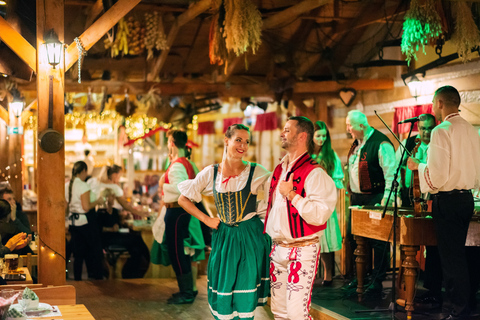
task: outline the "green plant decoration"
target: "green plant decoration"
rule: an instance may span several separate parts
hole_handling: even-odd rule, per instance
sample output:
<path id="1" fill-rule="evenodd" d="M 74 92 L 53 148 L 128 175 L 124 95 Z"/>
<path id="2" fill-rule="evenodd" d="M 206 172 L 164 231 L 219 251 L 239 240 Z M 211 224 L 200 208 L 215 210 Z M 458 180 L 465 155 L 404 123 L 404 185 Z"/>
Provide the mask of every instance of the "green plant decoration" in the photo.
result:
<path id="1" fill-rule="evenodd" d="M 439 37 L 442 32 L 441 21 L 439 16 L 435 9 L 434 0 L 427 0 L 425 7 L 421 7 L 418 2 L 418 0 L 412 0 L 408 11 L 405 16 L 405 20 L 403 24 L 403 31 L 401 47 L 402 53 L 406 55 L 406 60 L 409 65 L 412 59 L 417 60 L 416 52 L 422 47 L 423 52 L 425 55 L 425 45 L 434 44 L 436 39 Z"/>

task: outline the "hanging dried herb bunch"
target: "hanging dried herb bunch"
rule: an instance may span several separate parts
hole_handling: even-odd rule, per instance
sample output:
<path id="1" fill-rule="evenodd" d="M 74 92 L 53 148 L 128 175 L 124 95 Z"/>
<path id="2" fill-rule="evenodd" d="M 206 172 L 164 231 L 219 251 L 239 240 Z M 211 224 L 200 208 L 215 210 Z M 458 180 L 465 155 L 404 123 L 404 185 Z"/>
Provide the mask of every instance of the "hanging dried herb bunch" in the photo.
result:
<path id="1" fill-rule="evenodd" d="M 455 22 L 455 29 L 451 39 L 456 46 L 458 55 L 461 57 L 464 63 L 470 60 L 471 49 L 479 45 L 480 43 L 480 33 L 474 21 L 471 9 L 471 5 L 464 1 L 454 1 L 452 4 L 452 9 Z"/>
<path id="2" fill-rule="evenodd" d="M 222 35 L 222 30 L 219 24 L 219 13 L 213 17 L 212 22 L 210 26 L 209 39 L 209 51 L 210 63 L 213 64 L 222 65 L 228 61 L 228 51 L 226 47 L 225 40 Z"/>
<path id="3" fill-rule="evenodd" d="M 213 19 L 210 31 L 210 49 L 209 53 L 211 63 L 221 65 L 227 62 L 229 53 L 234 53 L 237 57 L 251 49 L 254 55 L 261 43 L 261 38 L 262 20 L 260 12 L 251 0 L 222 0 L 219 11 L 218 16 Z"/>
<path id="4" fill-rule="evenodd" d="M 402 53 L 406 55 L 406 60 L 410 65 L 412 58 L 416 60 L 416 53 L 422 45 L 423 53 L 425 53 L 425 45 L 434 44 L 436 40 L 442 32 L 441 22 L 440 17 L 435 8 L 434 0 L 426 0 L 426 4 L 425 7 L 421 7 L 418 2 L 418 0 L 412 0 L 410 4 L 410 8 L 405 16 L 405 20 L 403 24 L 403 31 L 401 48 Z"/>

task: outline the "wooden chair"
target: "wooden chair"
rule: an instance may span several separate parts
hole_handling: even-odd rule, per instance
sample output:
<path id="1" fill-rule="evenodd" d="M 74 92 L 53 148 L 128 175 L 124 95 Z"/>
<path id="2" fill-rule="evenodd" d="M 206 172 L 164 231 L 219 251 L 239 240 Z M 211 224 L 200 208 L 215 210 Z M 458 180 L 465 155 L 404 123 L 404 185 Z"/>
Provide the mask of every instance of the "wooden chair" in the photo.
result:
<path id="1" fill-rule="evenodd" d="M 32 290 L 36 293 L 39 298 L 40 302 L 47 303 L 51 305 L 76 305 L 76 290 L 74 286 L 70 285 L 66 285 L 64 286 L 52 286 L 48 287 L 32 288 Z"/>
<path id="2" fill-rule="evenodd" d="M 38 265 L 38 255 L 33 255 L 30 253 L 26 254 L 28 255 L 20 255 L 21 261 L 22 261 L 20 267 L 27 267 L 31 275 L 34 274 L 32 273 L 33 267 Z"/>

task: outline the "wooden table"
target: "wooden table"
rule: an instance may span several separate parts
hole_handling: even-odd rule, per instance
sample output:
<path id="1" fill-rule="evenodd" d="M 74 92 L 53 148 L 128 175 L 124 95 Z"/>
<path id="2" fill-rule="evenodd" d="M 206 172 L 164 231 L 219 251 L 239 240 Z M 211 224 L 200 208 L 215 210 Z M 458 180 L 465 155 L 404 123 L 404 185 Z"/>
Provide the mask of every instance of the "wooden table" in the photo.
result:
<path id="1" fill-rule="evenodd" d="M 20 267 L 22 268 L 18 268 L 22 271 L 18 273 L 24 273 L 26 276 L 26 280 L 8 280 L 6 281 L 8 285 L 19 284 L 33 284 L 33 281 L 29 271 L 28 272 L 28 268 L 24 267 Z M 5 273 L 1 276 L 5 277 Z"/>
<path id="2" fill-rule="evenodd" d="M 432 246 L 436 246 L 437 242 L 433 220 L 432 218 L 417 217 L 413 217 L 413 212 L 409 210 L 401 209 L 400 208 L 396 223 L 397 244 L 401 245 L 402 259 L 401 265 L 403 272 L 398 276 L 404 278 L 405 284 L 405 309 L 409 319 L 414 309 L 413 304 L 417 274 L 419 268 L 419 264 L 416 257 L 421 245 Z M 366 238 L 384 241 L 393 242 L 393 212 L 389 210 L 383 220 L 381 216 L 383 209 L 369 209 L 358 207 L 351 207 L 351 215 L 352 233 L 355 237 L 357 247 L 354 253 L 356 257 L 357 277 L 358 282 L 357 293 L 360 301 L 364 292 L 364 284 L 365 268 L 368 255 Z M 478 216 L 475 216 L 470 223 L 466 242 L 466 246 L 480 246 L 480 225 Z"/>
<path id="3" fill-rule="evenodd" d="M 85 306 L 86 305 L 80 304 L 75 305 L 59 305 L 58 307 L 61 313 L 61 316 L 51 317 L 46 318 L 44 317 L 28 317 L 28 319 L 37 319 L 48 320 L 52 319 L 75 320 L 93 320 L 95 319 Z"/>

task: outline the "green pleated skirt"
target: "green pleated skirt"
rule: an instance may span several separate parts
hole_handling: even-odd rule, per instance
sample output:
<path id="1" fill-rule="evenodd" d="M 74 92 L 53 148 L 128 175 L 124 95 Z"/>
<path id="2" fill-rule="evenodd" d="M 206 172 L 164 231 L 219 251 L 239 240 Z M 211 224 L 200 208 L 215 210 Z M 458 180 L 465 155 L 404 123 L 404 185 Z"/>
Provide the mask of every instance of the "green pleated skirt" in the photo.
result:
<path id="1" fill-rule="evenodd" d="M 184 245 L 185 249 L 189 251 L 184 253 L 191 255 L 191 261 L 200 261 L 205 260 L 205 244 L 202 233 L 200 222 L 198 219 L 192 216 L 190 220 L 189 227 L 189 237 L 184 239 Z M 171 264 L 166 243 L 165 233 L 161 244 L 154 240 L 151 251 L 151 262 L 154 264 L 168 266 Z"/>
<path id="2" fill-rule="evenodd" d="M 213 230 L 212 247 L 208 265 L 208 301 L 211 312 L 215 319 L 253 319 L 256 307 L 266 304 L 270 291 L 269 266 L 269 255 L 271 248 L 271 239 L 267 234 L 263 234 L 263 223 L 257 216 L 234 226 L 229 226 L 220 222 L 218 230 Z"/>

